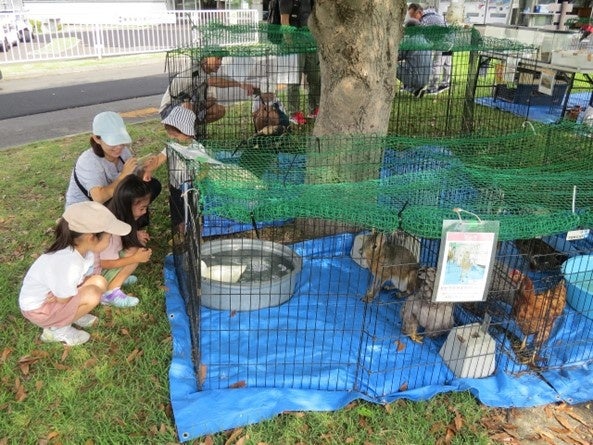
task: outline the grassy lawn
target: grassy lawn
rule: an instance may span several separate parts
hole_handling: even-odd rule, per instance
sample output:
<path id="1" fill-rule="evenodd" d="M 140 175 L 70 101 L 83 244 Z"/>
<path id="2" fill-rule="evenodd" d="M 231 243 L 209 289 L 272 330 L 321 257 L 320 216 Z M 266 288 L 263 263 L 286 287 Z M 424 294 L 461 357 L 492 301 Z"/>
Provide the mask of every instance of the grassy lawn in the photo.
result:
<path id="1" fill-rule="evenodd" d="M 41 330 L 24 319 L 19 312 L 17 298 L 23 276 L 33 261 L 51 243 L 53 226 L 63 209 L 65 192 L 72 166 L 80 152 L 87 148 L 89 134 L 45 142 L 40 142 L 17 149 L 0 152 L 0 175 L 3 179 L 0 227 L 2 246 L 0 253 L 0 321 L 0 444 L 164 444 L 177 442 L 169 398 L 168 377 L 172 341 L 165 306 L 162 274 L 164 258 L 170 248 L 166 189 L 152 207 L 151 242 L 154 260 L 138 269 L 139 282 L 130 289 L 141 301 L 139 306 L 129 309 L 98 307 L 94 312 L 100 320 L 97 326 L 90 329 L 92 336 L 88 344 L 72 348 L 57 344 L 44 344 L 39 339 Z M 190 443 L 224 444 L 228 443 L 257 444 L 328 444 L 489 443 L 487 425 L 496 411 L 486 409 L 468 393 L 452 393 L 438 396 L 427 402 L 401 401 L 385 406 L 356 402 L 341 410 L 329 413 L 287 413 L 259 424 L 198 439 Z M 136 152 L 141 155 L 160 150 L 166 137 L 158 121 L 129 126 Z M 166 184 L 166 171 L 162 168 L 158 177 Z"/>

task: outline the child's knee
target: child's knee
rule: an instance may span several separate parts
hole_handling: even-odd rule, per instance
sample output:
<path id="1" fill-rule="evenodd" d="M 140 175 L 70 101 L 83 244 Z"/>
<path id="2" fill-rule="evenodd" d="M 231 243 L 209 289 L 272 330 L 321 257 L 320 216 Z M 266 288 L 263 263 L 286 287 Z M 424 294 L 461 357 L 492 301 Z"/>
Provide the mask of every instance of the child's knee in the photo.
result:
<path id="1" fill-rule="evenodd" d="M 97 287 L 101 294 L 107 290 L 108 284 L 108 283 L 105 277 L 101 275 L 93 275 L 84 283 L 83 287 L 91 286 L 96 287 Z"/>

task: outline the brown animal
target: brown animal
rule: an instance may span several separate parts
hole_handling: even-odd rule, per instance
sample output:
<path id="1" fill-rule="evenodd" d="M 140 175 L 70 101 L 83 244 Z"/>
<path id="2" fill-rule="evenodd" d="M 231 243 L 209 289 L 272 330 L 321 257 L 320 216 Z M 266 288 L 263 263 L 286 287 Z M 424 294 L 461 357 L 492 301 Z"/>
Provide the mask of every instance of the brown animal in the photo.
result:
<path id="1" fill-rule="evenodd" d="M 562 314 L 566 304 L 566 288 L 564 279 L 553 287 L 543 292 L 536 293 L 532 280 L 528 277 L 517 270 L 512 270 L 510 274 L 512 281 L 518 284 L 518 288 L 512 310 L 512 313 L 519 327 L 525 336 L 522 346 L 524 350 L 528 336 L 535 333 L 534 344 L 535 349 L 541 347 L 548 338 L 551 332 L 556 318 Z"/>
<path id="2" fill-rule="evenodd" d="M 415 289 L 419 265 L 415 256 L 410 250 L 394 242 L 389 235 L 381 233 L 372 233 L 365 238 L 362 244 L 361 251 L 361 255 L 373 275 L 373 279 L 371 284 L 367 290 L 364 301 L 370 302 L 374 299 L 385 283 L 389 282 L 402 293 L 407 294 L 413 293 Z"/>

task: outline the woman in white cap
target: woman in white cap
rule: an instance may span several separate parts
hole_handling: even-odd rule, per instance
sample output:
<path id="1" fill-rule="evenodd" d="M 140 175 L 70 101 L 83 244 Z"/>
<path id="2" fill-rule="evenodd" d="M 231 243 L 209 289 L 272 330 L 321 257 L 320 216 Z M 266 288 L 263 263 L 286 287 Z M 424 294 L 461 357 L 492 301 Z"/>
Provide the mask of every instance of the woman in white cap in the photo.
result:
<path id="1" fill-rule="evenodd" d="M 92 274 L 96 255 L 107 247 L 112 235 L 125 236 L 131 231 L 131 225 L 119 220 L 102 204 L 87 201 L 73 204 L 67 208 L 59 221 L 55 230 L 55 240 L 45 253 L 35 260 L 25 276 L 19 297 L 19 306 L 24 317 L 44 330 L 40 339 L 45 342 L 63 342 L 71 346 L 85 343 L 91 336 L 85 331 L 74 328 L 72 324 L 82 327 L 91 327 L 98 318 L 89 313 L 100 303 L 103 294 L 108 287 L 104 276 Z"/>
<path id="2" fill-rule="evenodd" d="M 127 176 L 134 173 L 137 167 L 137 161 L 129 147 L 132 141 L 128 133 L 124 122 L 120 115 L 111 111 L 98 113 L 93 120 L 90 142 L 91 147 L 83 152 L 79 157 L 72 172 L 66 195 L 66 207 L 78 202 L 95 201 L 104 204 L 110 200 L 118 183 Z M 161 190 L 161 183 L 155 178 L 151 178 L 148 182 L 151 190 L 151 202 L 159 195 Z M 140 227 L 148 225 L 148 217 L 140 223 Z"/>

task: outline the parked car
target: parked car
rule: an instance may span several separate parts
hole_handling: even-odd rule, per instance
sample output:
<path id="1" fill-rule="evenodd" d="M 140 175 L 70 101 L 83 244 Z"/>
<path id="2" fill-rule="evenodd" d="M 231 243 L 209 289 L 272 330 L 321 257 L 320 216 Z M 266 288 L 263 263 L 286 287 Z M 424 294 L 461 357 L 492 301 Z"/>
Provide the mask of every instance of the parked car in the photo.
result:
<path id="1" fill-rule="evenodd" d="M 26 18 L 23 13 L 10 10 L 0 11 L 0 22 L 10 44 L 13 46 L 17 45 L 19 41 L 22 42 L 29 42 L 35 38 L 34 29 Z"/>
<path id="2" fill-rule="evenodd" d="M 35 29 L 22 13 L 14 13 L 14 21 L 20 42 L 30 42 L 31 40 L 36 38 Z"/>
<path id="3" fill-rule="evenodd" d="M 17 30 L 13 28 L 6 24 L 0 24 L 0 46 L 1 50 L 5 52 L 11 49 L 12 46 L 16 46 L 19 42 Z"/>

